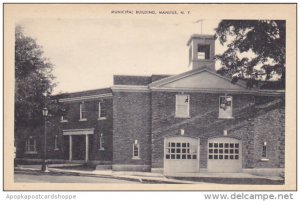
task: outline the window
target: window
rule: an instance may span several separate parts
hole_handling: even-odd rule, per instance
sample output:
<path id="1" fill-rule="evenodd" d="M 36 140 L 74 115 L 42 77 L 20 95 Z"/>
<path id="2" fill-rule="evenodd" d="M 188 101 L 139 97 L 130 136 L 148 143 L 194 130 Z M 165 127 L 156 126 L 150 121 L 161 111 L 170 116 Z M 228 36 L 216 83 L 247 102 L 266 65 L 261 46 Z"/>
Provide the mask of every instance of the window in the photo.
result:
<path id="1" fill-rule="evenodd" d="M 106 119 L 106 110 L 105 105 L 103 101 L 99 101 L 98 110 L 98 120 Z"/>
<path id="2" fill-rule="evenodd" d="M 26 146 L 26 153 L 36 153 L 36 139 L 34 137 L 30 136 L 26 141 L 25 148 Z"/>
<path id="3" fill-rule="evenodd" d="M 197 148 L 194 148 L 190 147 L 190 143 L 188 142 L 168 142 L 166 147 L 166 151 L 165 158 L 168 159 L 172 160 L 179 159 L 187 160 L 192 159 L 197 159 Z"/>
<path id="4" fill-rule="evenodd" d="M 86 106 L 84 102 L 80 103 L 80 121 L 85 121 L 88 119 L 86 118 L 87 116 Z"/>
<path id="5" fill-rule="evenodd" d="M 104 150 L 104 142 L 103 135 L 101 132 L 99 139 L 99 150 Z"/>
<path id="6" fill-rule="evenodd" d="M 263 145 L 262 153 L 262 157 L 265 158 L 267 158 L 267 149 L 266 145 Z"/>
<path id="7" fill-rule="evenodd" d="M 59 136 L 55 135 L 54 144 L 54 150 L 59 150 L 58 145 L 58 137 Z"/>
<path id="8" fill-rule="evenodd" d="M 262 150 L 261 161 L 269 161 L 267 153 L 267 143 L 265 140 L 263 143 Z"/>
<path id="9" fill-rule="evenodd" d="M 261 160 L 264 161 L 268 161 L 269 159 L 267 157 L 267 142 L 265 142 L 267 141 L 263 142 L 262 151 L 262 155 L 260 156 L 262 156 Z"/>
<path id="10" fill-rule="evenodd" d="M 140 159 L 139 154 L 139 145 L 137 140 L 136 139 L 133 145 L 133 159 Z"/>
<path id="11" fill-rule="evenodd" d="M 239 143 L 209 143 L 208 146 L 208 159 L 215 160 L 219 159 L 222 160 L 238 160 L 239 158 Z"/>
<path id="12" fill-rule="evenodd" d="M 208 45 L 198 45 L 197 58 L 200 60 L 205 60 L 203 59 L 208 60 L 210 59 L 210 46 Z"/>
<path id="13" fill-rule="evenodd" d="M 66 120 L 67 109 L 64 107 L 62 108 L 61 109 L 61 122 L 68 122 L 67 118 Z"/>
<path id="14" fill-rule="evenodd" d="M 68 121 L 65 116 L 66 115 L 61 115 L 61 122 L 68 122 Z"/>
<path id="15" fill-rule="evenodd" d="M 219 99 L 219 118 L 232 118 L 232 96 L 220 96 Z"/>
<path id="16" fill-rule="evenodd" d="M 176 117 L 185 118 L 189 117 L 189 105 L 190 99 L 189 95 L 178 95 L 180 94 L 176 95 Z"/>

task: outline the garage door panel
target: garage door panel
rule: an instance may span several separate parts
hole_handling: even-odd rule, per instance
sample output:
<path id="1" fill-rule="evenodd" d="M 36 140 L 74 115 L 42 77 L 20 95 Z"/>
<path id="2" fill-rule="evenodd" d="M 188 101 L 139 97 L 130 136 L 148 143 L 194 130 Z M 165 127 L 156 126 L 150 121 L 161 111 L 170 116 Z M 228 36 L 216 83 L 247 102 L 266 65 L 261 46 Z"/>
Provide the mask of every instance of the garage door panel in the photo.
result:
<path id="1" fill-rule="evenodd" d="M 221 137 L 223 138 L 218 138 L 210 139 L 208 142 L 208 171 L 211 172 L 240 172 L 242 167 L 241 164 L 241 144 L 239 140 L 232 138 L 225 138 Z"/>
<path id="2" fill-rule="evenodd" d="M 164 170 L 165 173 L 176 172 L 198 172 L 199 167 L 199 139 L 186 137 L 174 137 L 165 139 Z"/>

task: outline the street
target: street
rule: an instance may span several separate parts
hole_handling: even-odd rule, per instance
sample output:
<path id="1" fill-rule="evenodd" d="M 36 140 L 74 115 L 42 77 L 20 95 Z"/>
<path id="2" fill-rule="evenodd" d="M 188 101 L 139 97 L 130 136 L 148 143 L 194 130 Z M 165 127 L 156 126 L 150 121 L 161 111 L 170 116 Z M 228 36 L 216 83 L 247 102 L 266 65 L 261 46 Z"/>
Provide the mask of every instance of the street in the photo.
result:
<path id="1" fill-rule="evenodd" d="M 81 176 L 67 175 L 57 174 L 45 173 L 25 172 L 15 172 L 14 177 L 14 181 L 17 183 L 69 183 L 136 183 L 136 184 L 140 182 L 137 182 L 133 181 L 116 179 L 112 178 L 104 178 L 88 176 Z"/>

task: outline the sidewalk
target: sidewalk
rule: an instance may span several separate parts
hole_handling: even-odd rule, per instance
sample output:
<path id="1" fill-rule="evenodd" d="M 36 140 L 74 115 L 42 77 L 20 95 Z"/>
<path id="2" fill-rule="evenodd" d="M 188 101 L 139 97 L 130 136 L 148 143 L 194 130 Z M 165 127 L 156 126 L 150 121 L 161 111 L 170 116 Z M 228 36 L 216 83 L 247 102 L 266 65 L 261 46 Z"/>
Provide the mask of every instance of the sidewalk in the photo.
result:
<path id="1" fill-rule="evenodd" d="M 118 179 L 135 181 L 149 183 L 158 183 L 181 184 L 191 184 L 210 183 L 233 184 L 283 184 L 284 182 L 283 178 L 278 177 L 258 176 L 250 174 L 244 173 L 176 173 L 165 175 L 159 173 L 145 172 L 133 172 L 123 171 L 101 170 L 81 170 L 75 169 L 76 165 L 67 164 L 68 169 L 63 169 L 64 166 L 62 164 L 58 165 L 52 164 L 48 165 L 49 173 L 54 173 L 67 174 L 79 176 L 89 176 L 103 178 L 111 178 Z M 41 168 L 41 165 L 22 165 L 14 169 L 16 170 L 31 171 L 39 172 Z M 72 170 L 72 166 L 74 167 Z"/>
<path id="2" fill-rule="evenodd" d="M 53 164 L 50 165 L 48 165 L 49 174 L 50 173 L 56 173 L 72 175 L 81 176 L 89 176 L 103 178 L 112 178 L 116 179 L 125 180 L 136 181 L 142 183 L 148 183 L 181 184 L 193 184 L 197 183 L 201 183 L 199 182 L 180 180 L 165 177 L 164 175 L 155 173 L 147 172 L 126 172 L 107 170 L 84 170 L 64 169 L 58 168 Z M 41 166 L 42 165 L 20 165 L 19 167 L 15 167 L 15 170 L 19 171 L 23 171 L 40 172 Z"/>

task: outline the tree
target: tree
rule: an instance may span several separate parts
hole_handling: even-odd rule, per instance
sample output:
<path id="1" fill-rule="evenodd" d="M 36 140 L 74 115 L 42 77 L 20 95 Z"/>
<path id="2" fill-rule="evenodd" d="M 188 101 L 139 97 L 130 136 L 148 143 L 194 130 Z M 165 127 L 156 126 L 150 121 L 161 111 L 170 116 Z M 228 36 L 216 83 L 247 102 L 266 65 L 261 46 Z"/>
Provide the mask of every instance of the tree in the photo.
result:
<path id="1" fill-rule="evenodd" d="M 216 36 L 222 45 L 227 47 L 224 53 L 216 56 L 216 59 L 221 61 L 222 67 L 218 72 L 232 77 L 232 82 L 234 83 L 240 79 L 244 79 L 248 81 L 248 86 L 252 87 L 254 82 L 262 81 L 279 80 L 284 87 L 285 77 L 286 53 L 286 34 L 285 21 L 281 20 L 222 20 L 216 29 Z"/>
<path id="2" fill-rule="evenodd" d="M 16 26 L 15 31 L 15 129 L 16 129 L 28 126 L 34 126 L 42 123 L 42 108 L 50 101 L 49 97 L 55 85 L 54 81 L 54 77 L 52 73 L 53 66 L 49 60 L 45 57 L 41 46 L 37 44 L 35 40 L 30 37 L 24 35 L 22 26 Z"/>

